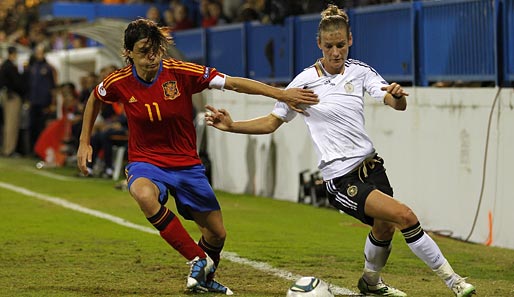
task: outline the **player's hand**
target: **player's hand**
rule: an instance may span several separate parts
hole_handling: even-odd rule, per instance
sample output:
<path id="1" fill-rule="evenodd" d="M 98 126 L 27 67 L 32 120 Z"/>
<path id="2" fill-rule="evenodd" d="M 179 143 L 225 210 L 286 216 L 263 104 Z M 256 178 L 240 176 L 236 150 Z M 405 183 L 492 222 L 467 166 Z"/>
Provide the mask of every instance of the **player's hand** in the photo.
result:
<path id="1" fill-rule="evenodd" d="M 311 90 L 299 88 L 292 88 L 288 89 L 284 89 L 283 98 L 278 99 L 285 103 L 292 109 L 300 113 L 304 113 L 305 108 L 309 105 L 313 105 L 319 103 L 318 96 Z"/>
<path id="2" fill-rule="evenodd" d="M 391 94 L 396 99 L 397 99 L 410 95 L 397 83 L 394 82 L 390 84 L 390 85 L 382 87 L 381 90 L 385 91 Z"/>
<path id="3" fill-rule="evenodd" d="M 88 144 L 82 143 L 80 143 L 77 153 L 77 165 L 80 171 L 81 171 L 86 177 L 89 173 L 87 169 L 87 162 L 92 162 L 92 146 Z"/>
<path id="4" fill-rule="evenodd" d="M 229 130 L 233 122 L 229 113 L 224 109 L 216 109 L 215 107 L 208 105 L 204 106 L 208 110 L 205 114 L 205 120 L 207 125 L 210 126 L 214 127 L 220 130 L 227 131 Z"/>

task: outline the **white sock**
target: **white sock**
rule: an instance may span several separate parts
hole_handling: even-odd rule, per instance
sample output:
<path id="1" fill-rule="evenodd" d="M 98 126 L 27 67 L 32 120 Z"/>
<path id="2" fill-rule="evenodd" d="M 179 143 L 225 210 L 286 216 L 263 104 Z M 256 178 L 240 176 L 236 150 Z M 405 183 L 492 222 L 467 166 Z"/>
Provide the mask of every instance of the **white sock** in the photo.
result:
<path id="1" fill-rule="evenodd" d="M 366 241 L 364 249 L 365 263 L 363 276 L 366 282 L 370 285 L 377 285 L 380 281 L 380 272 L 385 265 L 387 261 L 391 251 L 392 247 L 390 240 L 386 241 L 377 240 L 373 235 L 371 231 L 366 239 Z"/>
<path id="2" fill-rule="evenodd" d="M 419 223 L 402 231 L 409 247 L 413 253 L 430 267 L 440 278 L 444 280 L 447 286 L 451 288 L 455 281 L 461 278 L 454 271 L 440 250 L 438 246 L 431 237 L 426 234 Z"/>
<path id="3" fill-rule="evenodd" d="M 446 284 L 449 288 L 452 288 L 455 283 L 462 278 L 457 274 L 456 274 L 451 266 L 446 259 L 443 264 L 438 268 L 433 270 L 441 279 L 443 279 Z"/>
<path id="4" fill-rule="evenodd" d="M 433 270 L 439 268 L 446 260 L 436 243 L 425 233 L 416 241 L 408 244 L 409 248 L 422 260 Z"/>

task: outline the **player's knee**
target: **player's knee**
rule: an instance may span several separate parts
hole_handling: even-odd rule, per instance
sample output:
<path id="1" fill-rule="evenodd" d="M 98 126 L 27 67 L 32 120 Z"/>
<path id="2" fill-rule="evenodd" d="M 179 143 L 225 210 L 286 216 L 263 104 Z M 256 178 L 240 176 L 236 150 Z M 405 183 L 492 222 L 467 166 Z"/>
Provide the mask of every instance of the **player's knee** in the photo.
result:
<path id="1" fill-rule="evenodd" d="M 382 240 L 389 240 L 393 237 L 395 230 L 396 229 L 394 224 L 388 222 L 376 220 L 374 225 L 372 229 L 373 234 L 377 239 Z"/>
<path id="2" fill-rule="evenodd" d="M 130 190 L 131 194 L 138 204 L 143 212 L 147 215 L 153 215 L 155 211 L 157 211 L 160 205 L 158 201 L 157 195 L 152 187 L 144 186 L 136 187 L 132 186 Z"/>
<path id="3" fill-rule="evenodd" d="M 399 213 L 398 220 L 400 222 L 398 222 L 400 229 L 404 229 L 409 227 L 412 226 L 418 222 L 418 219 L 414 212 L 408 207 L 406 206 L 405 205 Z"/>

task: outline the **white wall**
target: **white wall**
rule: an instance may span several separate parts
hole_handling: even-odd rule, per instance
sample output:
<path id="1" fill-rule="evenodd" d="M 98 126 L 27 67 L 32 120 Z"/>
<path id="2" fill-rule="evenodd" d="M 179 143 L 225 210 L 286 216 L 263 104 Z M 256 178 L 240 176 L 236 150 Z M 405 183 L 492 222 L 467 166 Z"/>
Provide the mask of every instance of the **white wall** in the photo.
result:
<path id="1" fill-rule="evenodd" d="M 488 213 L 492 213 L 492 246 L 514 248 L 514 233 L 508 229 L 514 225 L 512 190 L 512 174 L 509 170 L 514 164 L 514 138 L 510 128 L 514 126 L 514 89 L 505 89 L 500 92 L 496 106 L 492 108 L 497 89 L 491 88 L 442 89 L 428 88 L 411 88 L 407 112 L 398 112 L 368 99 L 366 109 L 366 126 L 378 152 L 385 160 L 385 164 L 396 197 L 414 209 L 425 229 L 449 231 L 454 237 L 465 239 L 471 234 L 470 241 L 484 243 L 489 237 Z M 272 135 L 251 136 L 226 133 L 209 128 L 207 135 L 209 153 L 213 166 L 213 186 L 218 189 L 236 193 L 249 193 L 296 201 L 299 187 L 299 172 L 306 169 L 316 170 L 317 160 L 301 116 L 293 121 L 284 125 Z M 263 97 L 243 95 L 228 91 L 222 92 L 213 90 L 204 92 L 206 101 L 216 107 L 229 109 L 235 121 L 269 114 L 275 101 Z M 485 150 L 490 112 L 492 116 L 487 156 Z M 480 207 L 474 229 L 473 226 L 479 203 Z M 483 175 L 483 165 L 486 157 L 488 162 Z M 483 196 L 480 195 L 484 178 Z"/>
<path id="2" fill-rule="evenodd" d="M 45 56 L 47 60 L 57 71 L 58 84 L 69 82 L 73 82 L 78 90 L 80 87 L 80 78 L 87 75 L 91 72 L 98 74 L 101 68 L 111 64 L 117 65 L 119 67 L 123 66 L 120 62 L 120 58 L 113 58 L 105 49 L 98 47 L 91 47 L 85 48 L 48 52 Z"/>

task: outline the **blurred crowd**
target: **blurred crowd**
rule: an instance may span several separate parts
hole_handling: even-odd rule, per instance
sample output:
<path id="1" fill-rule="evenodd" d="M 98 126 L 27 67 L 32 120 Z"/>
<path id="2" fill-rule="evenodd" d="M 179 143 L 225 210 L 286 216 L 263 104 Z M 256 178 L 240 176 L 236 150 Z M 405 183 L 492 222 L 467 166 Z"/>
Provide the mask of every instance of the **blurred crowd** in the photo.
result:
<path id="1" fill-rule="evenodd" d="M 411 0 L 294 0 L 180 0 L 158 1 L 130 0 L 104 0 L 103 3 L 145 3 L 166 4 L 167 9 L 163 11 L 159 11 L 156 5 L 149 9 L 146 16 L 160 24 L 171 27 L 176 31 L 199 27 L 207 28 L 208 27 L 230 23 L 236 23 L 252 21 L 258 21 L 262 23 L 267 23 L 278 24 L 283 22 L 286 17 L 305 14 L 319 13 L 329 4 L 335 4 L 342 8 L 351 8 L 370 5 L 409 1 Z"/>

